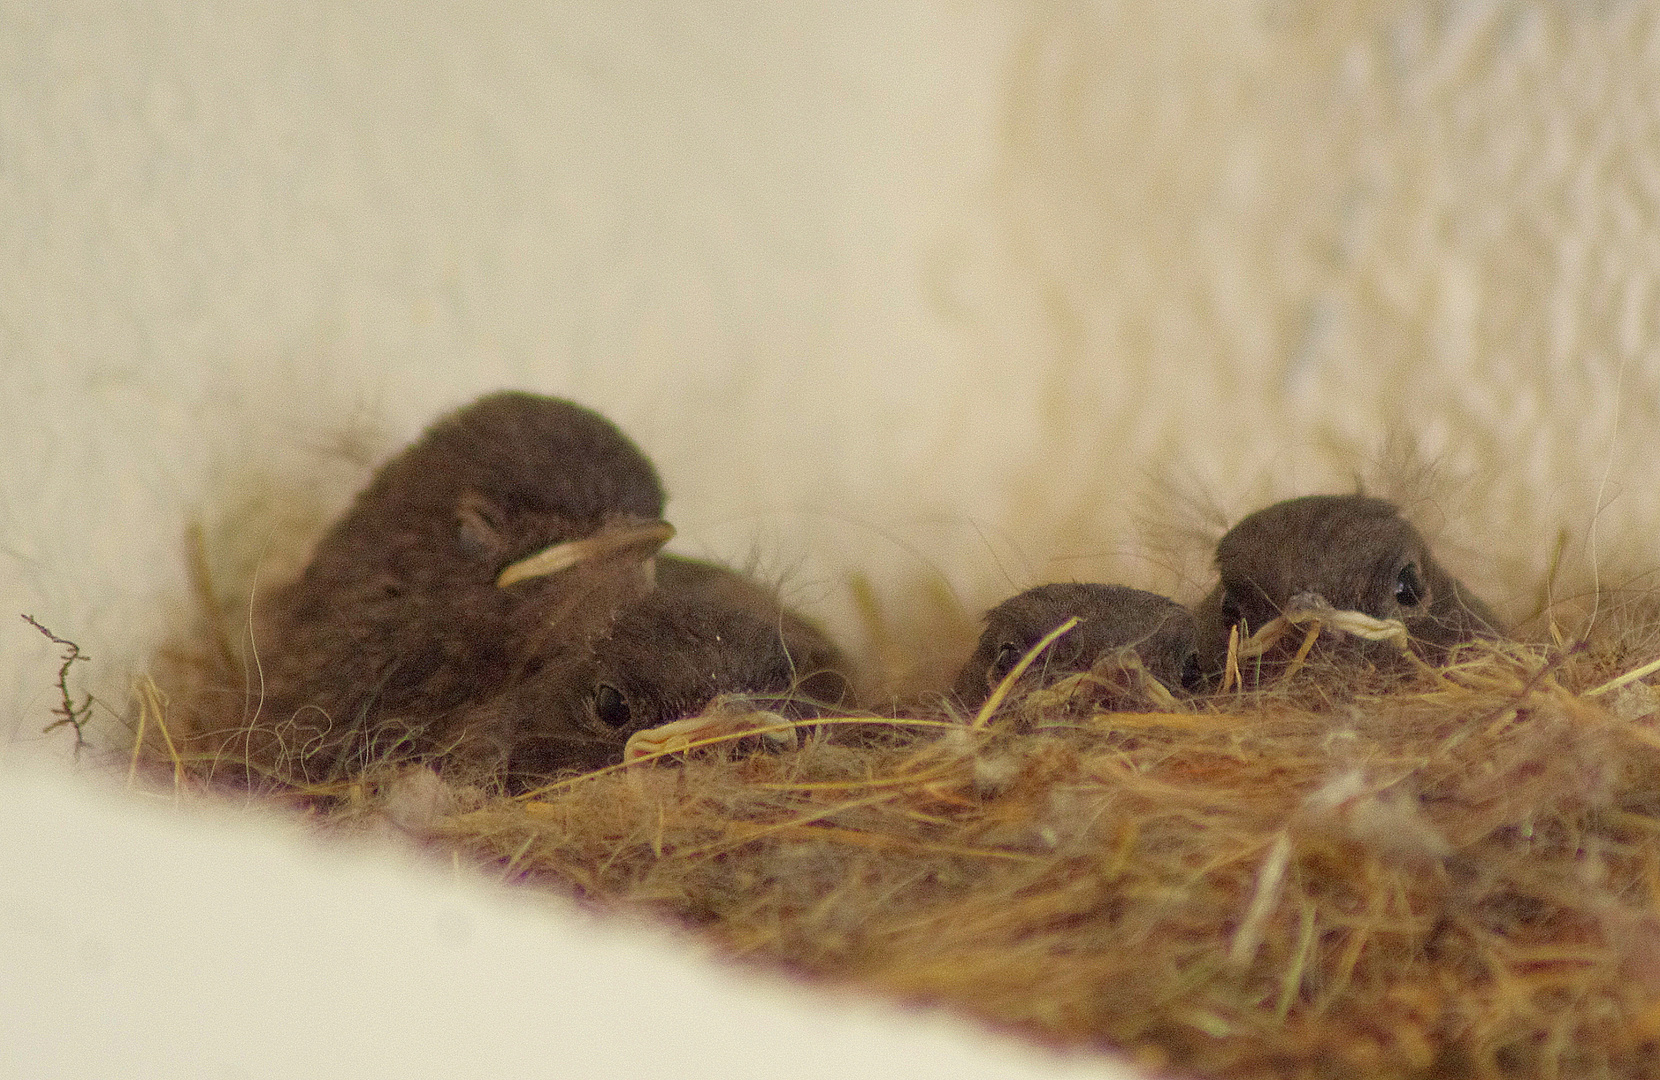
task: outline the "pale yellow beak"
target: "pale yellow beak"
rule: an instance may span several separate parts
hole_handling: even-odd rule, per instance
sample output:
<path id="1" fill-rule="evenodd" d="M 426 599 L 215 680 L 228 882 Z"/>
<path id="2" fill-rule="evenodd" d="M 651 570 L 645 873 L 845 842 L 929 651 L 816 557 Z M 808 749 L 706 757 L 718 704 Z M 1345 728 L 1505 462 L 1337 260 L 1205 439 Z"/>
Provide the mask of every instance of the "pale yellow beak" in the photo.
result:
<path id="1" fill-rule="evenodd" d="M 718 699 L 701 715 L 634 732 L 625 744 L 624 763 L 631 763 L 644 758 L 685 751 L 708 742 L 722 741 L 743 735 L 756 734 L 773 748 L 780 750 L 795 749 L 799 744 L 794 723 L 777 713 L 745 705 L 741 695 L 730 695 L 731 700 Z"/>
<path id="2" fill-rule="evenodd" d="M 526 579 L 554 574 L 578 565 L 602 559 L 633 558 L 649 570 L 655 553 L 675 535 L 675 529 L 665 521 L 631 521 L 606 524 L 591 536 L 552 545 L 507 566 L 499 575 L 496 584 L 505 587 Z"/>

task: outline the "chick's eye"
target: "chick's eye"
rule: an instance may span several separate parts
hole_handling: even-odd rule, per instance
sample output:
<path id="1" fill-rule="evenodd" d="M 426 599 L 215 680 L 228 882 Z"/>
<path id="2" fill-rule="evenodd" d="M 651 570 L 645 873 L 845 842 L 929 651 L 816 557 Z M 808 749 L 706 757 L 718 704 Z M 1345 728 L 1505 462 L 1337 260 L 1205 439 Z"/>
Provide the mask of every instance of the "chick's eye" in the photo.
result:
<path id="1" fill-rule="evenodd" d="M 1231 624 L 1239 621 L 1242 613 L 1237 600 L 1230 590 L 1224 590 L 1221 602 L 1221 611 L 1224 619 Z"/>
<path id="2" fill-rule="evenodd" d="M 1424 596 L 1424 588 L 1416 564 L 1409 561 L 1399 572 L 1395 585 L 1395 600 L 1404 607 L 1414 607 L 1421 603 Z"/>
<path id="3" fill-rule="evenodd" d="M 457 535 L 462 550 L 470 557 L 481 561 L 493 558 L 502 544 L 500 512 L 481 497 L 472 492 L 462 498 L 457 508 Z"/>
<path id="4" fill-rule="evenodd" d="M 1204 680 L 1197 650 L 1187 653 L 1185 660 L 1181 677 L 1182 688 L 1190 692 L 1199 690 Z"/>
<path id="5" fill-rule="evenodd" d="M 999 649 L 988 671 L 988 682 L 994 685 L 1003 680 L 1016 665 L 1024 653 L 1019 646 L 1013 643 L 1003 643 Z"/>
<path id="6" fill-rule="evenodd" d="M 608 684 L 601 684 L 595 692 L 593 702 L 595 713 L 602 722 L 614 728 L 621 728 L 627 726 L 631 718 L 630 708 L 626 700 L 618 689 Z"/>

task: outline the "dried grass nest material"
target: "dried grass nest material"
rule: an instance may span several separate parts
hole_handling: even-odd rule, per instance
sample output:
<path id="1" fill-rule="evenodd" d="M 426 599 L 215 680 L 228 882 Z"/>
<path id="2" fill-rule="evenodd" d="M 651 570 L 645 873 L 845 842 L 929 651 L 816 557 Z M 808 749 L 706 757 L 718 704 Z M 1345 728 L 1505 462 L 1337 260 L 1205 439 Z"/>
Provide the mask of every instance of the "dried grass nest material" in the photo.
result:
<path id="1" fill-rule="evenodd" d="M 1053 1044 L 1122 1050 L 1153 1070 L 1212 1077 L 1632 1077 L 1660 1075 L 1660 703 L 1651 659 L 1626 647 L 1571 650 L 1482 642 L 1460 649 L 1448 667 L 1391 674 L 1323 671 L 1316 661 L 1265 689 L 1221 695 L 1168 712 L 1089 713 L 1054 689 L 1007 700 L 978 728 L 959 716 L 851 722 L 886 734 L 847 740 L 828 722 L 782 753 L 739 753 L 728 745 L 569 779 L 514 799 L 444 779 L 420 767 L 385 765 L 334 787 L 270 792 L 315 810 L 330 827 L 396 826 L 436 848 L 497 867 L 502 878 L 577 896 L 595 905 L 643 908 L 696 927 L 735 955 L 962 1011 Z M 165 708 L 150 698 L 143 745 L 191 788 L 207 768 L 164 750 Z"/>

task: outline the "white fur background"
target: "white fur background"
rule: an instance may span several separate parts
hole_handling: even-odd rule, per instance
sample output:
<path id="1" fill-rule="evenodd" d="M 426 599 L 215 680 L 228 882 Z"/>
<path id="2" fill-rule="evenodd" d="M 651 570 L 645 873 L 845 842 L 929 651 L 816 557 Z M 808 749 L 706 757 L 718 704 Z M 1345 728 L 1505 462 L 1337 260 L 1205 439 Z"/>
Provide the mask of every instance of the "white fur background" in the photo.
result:
<path id="1" fill-rule="evenodd" d="M 1512 619 L 1534 611 L 1558 548 L 1557 593 L 1654 569 L 1660 555 L 1660 1 L 1459 0 L 971 3 L 940 0 L 782 4 L 321 2 L 0 5 L 0 615 L 0 762 L 63 756 L 64 739 L 36 737 L 53 704 L 56 650 L 15 617 L 26 611 L 86 648 L 83 685 L 119 710 L 129 675 L 189 614 L 182 530 L 203 519 L 220 549 L 279 574 L 296 522 L 337 507 L 370 467 L 441 411 L 502 385 L 569 395 L 610 413 L 654 456 L 670 487 L 680 550 L 757 563 L 857 651 L 920 634 L 936 610 L 979 608 L 1050 577 L 1110 578 L 1190 596 L 1204 586 L 1202 548 L 1169 542 L 1170 528 L 1235 518 L 1274 497 L 1345 487 L 1357 471 L 1411 502 L 1460 572 Z M 1433 486 L 1387 460 L 1390 436 L 1441 467 Z M 857 614 L 850 575 L 873 583 L 886 629 Z"/>

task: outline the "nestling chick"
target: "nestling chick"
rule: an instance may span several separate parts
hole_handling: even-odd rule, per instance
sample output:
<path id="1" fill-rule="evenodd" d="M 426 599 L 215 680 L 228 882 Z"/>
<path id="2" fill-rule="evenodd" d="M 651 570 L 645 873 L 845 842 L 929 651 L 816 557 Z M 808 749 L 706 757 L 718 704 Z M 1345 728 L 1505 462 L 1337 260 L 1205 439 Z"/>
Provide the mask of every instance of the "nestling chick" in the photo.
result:
<path id="1" fill-rule="evenodd" d="M 579 651 L 618 605 L 647 592 L 649 558 L 673 532 L 661 519 L 664 495 L 652 464 L 614 425 L 596 413 L 566 401 L 509 391 L 488 396 L 437 421 L 420 440 L 383 466 L 343 517 L 322 538 L 301 578 L 274 594 L 261 612 L 256 638 L 259 683 L 252 687 L 254 722 L 240 736 L 241 750 L 297 779 L 320 780 L 346 764 L 391 750 L 423 747 L 423 724 L 451 710 L 481 701 L 563 653 Z M 558 575 L 536 571 L 550 553 L 571 567 Z"/>
<path id="2" fill-rule="evenodd" d="M 1036 687 L 1071 675 L 1123 664 L 1126 654 L 1132 654 L 1142 669 L 1172 691 L 1189 685 L 1196 675 L 1195 626 L 1192 615 L 1183 607 L 1160 595 L 1119 585 L 1080 583 L 1052 583 L 1026 590 L 986 612 L 986 627 L 975 651 L 960 672 L 953 693 L 966 707 L 977 707 L 1041 639 L 1074 615 L 1081 621 L 1047 648 L 1021 679 Z"/>
<path id="3" fill-rule="evenodd" d="M 783 609 L 767 591 L 722 568 L 666 557 L 665 589 L 655 589 L 655 552 L 674 532 L 661 518 L 664 495 L 651 462 L 612 424 L 596 413 L 568 402 L 518 392 L 485 397 L 437 422 L 419 441 L 388 463 L 323 539 L 300 580 L 272 595 L 257 628 L 261 676 L 253 723 L 223 744 L 291 779 L 316 782 L 391 756 L 558 768 L 620 756 L 619 736 L 703 706 L 719 692 L 788 692 L 794 675 L 839 669 L 840 657 L 816 629 Z M 806 692 L 826 691 L 824 674 Z"/>
<path id="4" fill-rule="evenodd" d="M 451 759 L 466 771 L 502 777 L 510 788 L 521 789 L 564 771 L 585 770 L 619 762 L 631 734 L 704 712 L 725 695 L 798 719 L 847 702 L 850 684 L 842 656 L 818 628 L 782 606 L 771 591 L 722 566 L 674 556 L 660 557 L 655 591 L 620 607 L 586 654 L 552 666 L 457 720 L 446 737 L 456 746 Z"/>
<path id="5" fill-rule="evenodd" d="M 1218 675 L 1225 667 L 1230 629 L 1238 624 L 1242 638 L 1288 610 L 1325 603 L 1338 610 L 1357 611 L 1378 620 L 1401 620 L 1413 644 L 1428 660 L 1439 661 L 1452 645 L 1479 635 L 1501 633 L 1500 625 L 1488 607 L 1435 562 L 1424 539 L 1390 501 L 1357 495 L 1301 497 L 1278 503 L 1247 516 L 1220 539 L 1214 560 L 1221 580 L 1196 609 L 1201 666 L 1206 675 Z"/>

